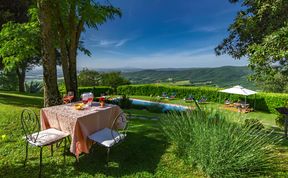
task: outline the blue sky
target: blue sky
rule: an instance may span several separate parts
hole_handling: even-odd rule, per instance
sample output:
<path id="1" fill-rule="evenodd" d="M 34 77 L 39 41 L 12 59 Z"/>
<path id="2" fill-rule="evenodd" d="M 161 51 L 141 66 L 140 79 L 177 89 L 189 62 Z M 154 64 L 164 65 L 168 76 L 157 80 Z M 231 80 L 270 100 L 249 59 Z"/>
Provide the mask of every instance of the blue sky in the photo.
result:
<path id="1" fill-rule="evenodd" d="M 129 0 L 109 0 L 113 5 L 120 8 L 123 14 L 121 18 L 117 18 L 100 26 L 98 30 L 92 29 L 87 29 L 85 33 L 81 37 L 86 46 L 92 53 L 91 58 L 80 53 L 78 54 L 78 69 L 85 67 L 92 68 L 109 68 L 126 67 L 149 68 L 174 68 L 183 67 L 187 68 L 194 67 L 214 67 L 230 65 L 239 66 L 247 65 L 247 59 L 238 60 L 234 60 L 229 56 L 215 56 L 213 49 L 218 45 L 227 34 L 227 27 L 232 23 L 236 13 L 241 7 L 236 4 L 231 4 L 226 0 Z"/>

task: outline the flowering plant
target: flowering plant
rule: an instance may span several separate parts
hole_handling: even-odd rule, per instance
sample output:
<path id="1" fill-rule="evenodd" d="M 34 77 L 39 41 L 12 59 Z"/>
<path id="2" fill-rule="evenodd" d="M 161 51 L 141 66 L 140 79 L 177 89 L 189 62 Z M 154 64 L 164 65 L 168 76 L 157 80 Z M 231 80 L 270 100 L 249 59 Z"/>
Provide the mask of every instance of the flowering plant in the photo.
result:
<path id="1" fill-rule="evenodd" d="M 104 97 L 100 97 L 99 100 L 99 102 L 105 102 L 105 98 Z"/>

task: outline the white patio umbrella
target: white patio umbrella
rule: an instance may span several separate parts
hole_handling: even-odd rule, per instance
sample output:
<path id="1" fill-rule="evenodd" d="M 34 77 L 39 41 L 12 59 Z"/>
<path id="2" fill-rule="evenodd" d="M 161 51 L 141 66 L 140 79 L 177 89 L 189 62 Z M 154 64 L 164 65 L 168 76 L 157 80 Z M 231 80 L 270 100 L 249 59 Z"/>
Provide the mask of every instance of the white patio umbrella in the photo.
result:
<path id="1" fill-rule="evenodd" d="M 245 97 L 245 105 L 246 103 L 246 96 L 252 95 L 257 93 L 257 92 L 247 89 L 239 85 L 235 86 L 234 87 L 218 91 L 220 92 L 233 94 L 244 95 Z M 255 106 L 255 102 L 254 100 L 254 104 Z"/>

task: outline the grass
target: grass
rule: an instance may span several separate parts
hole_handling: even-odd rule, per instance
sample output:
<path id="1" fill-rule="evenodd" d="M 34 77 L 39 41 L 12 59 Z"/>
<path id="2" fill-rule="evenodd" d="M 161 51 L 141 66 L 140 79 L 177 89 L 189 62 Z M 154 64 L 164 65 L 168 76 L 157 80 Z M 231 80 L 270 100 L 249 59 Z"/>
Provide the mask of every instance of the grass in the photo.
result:
<path id="1" fill-rule="evenodd" d="M 83 154 L 80 156 L 79 163 L 76 163 L 74 156 L 67 152 L 66 166 L 63 165 L 63 149 L 56 150 L 51 158 L 49 148 L 44 148 L 43 153 L 43 166 L 44 177 L 136 177 L 191 177 L 192 170 L 173 154 L 173 149 L 159 129 L 159 121 L 132 119 L 129 125 L 129 129 L 128 136 L 124 143 L 112 149 L 110 159 L 109 168 L 105 167 L 106 151 L 104 148 L 94 145 L 91 150 L 90 154 Z M 22 94 L 11 92 L 0 92 L 0 135 L 7 135 L 8 139 L 4 140 L 0 138 L 0 177 L 37 177 L 38 173 L 39 159 L 39 148 L 29 147 L 29 160 L 25 168 L 23 164 L 25 153 L 25 143 L 22 138 L 23 134 L 21 130 L 19 117 L 23 108 L 29 108 L 38 113 L 43 104 L 42 97 L 38 95 Z M 141 116 L 160 117 L 162 114 L 153 114 L 146 111 L 138 110 L 128 110 L 135 116 Z M 198 177 L 196 172 L 195 176 Z"/>
<path id="2" fill-rule="evenodd" d="M 187 160 L 187 164 L 193 165 L 203 171 L 207 176 L 212 178 L 225 177 L 255 177 L 268 173 L 272 174 L 277 167 L 278 159 L 275 158 L 274 149 L 272 145 L 276 145 L 278 143 L 279 137 L 274 138 L 261 130 L 253 130 L 249 127 L 243 127 L 225 119 L 233 117 L 218 110 L 207 110 L 204 112 L 197 110 L 193 110 L 182 113 L 172 113 L 168 114 L 160 120 L 161 126 L 164 132 L 172 143 L 178 147 L 176 153 L 185 160 Z"/>
<path id="3" fill-rule="evenodd" d="M 208 103 L 210 102 L 206 103 L 200 104 L 200 107 L 205 108 L 205 107 L 208 108 L 220 109 L 227 113 L 228 113 L 234 116 L 233 118 L 237 118 L 241 119 L 244 115 L 245 118 L 258 119 L 266 126 L 269 127 L 277 127 L 275 123 L 275 118 L 277 118 L 277 115 L 275 114 L 267 113 L 258 111 L 247 113 L 246 114 L 230 111 L 226 110 L 222 107 L 223 105 L 216 103 Z M 171 100 L 167 99 L 165 99 L 160 102 L 175 104 L 195 107 L 195 106 L 194 102 L 188 103 L 187 103 L 182 99 L 177 99 L 179 98 Z M 152 98 L 148 96 L 129 96 L 132 98 L 145 100 L 149 100 Z"/>
<path id="4" fill-rule="evenodd" d="M 79 163 L 77 164 L 73 155 L 66 153 L 66 167 L 63 166 L 63 161 L 62 150 L 56 150 L 51 158 L 49 148 L 44 148 L 43 153 L 43 166 L 44 177 L 125 177 L 203 177 L 200 173 L 188 166 L 180 159 L 175 156 L 173 145 L 169 144 L 161 130 L 160 131 L 159 121 L 136 119 L 132 119 L 129 125 L 129 129 L 128 136 L 124 143 L 112 149 L 111 154 L 109 168 L 105 167 L 106 150 L 104 148 L 94 145 L 90 154 L 84 154 L 80 156 Z M 38 173 L 39 159 L 39 149 L 31 147 L 29 147 L 29 160 L 27 166 L 23 168 L 23 162 L 25 154 L 25 143 L 22 138 L 23 134 L 21 129 L 19 116 L 23 108 L 30 108 L 39 114 L 40 108 L 43 107 L 43 98 L 39 95 L 23 94 L 15 92 L 6 92 L 0 91 L 0 135 L 7 135 L 8 139 L 4 140 L 0 138 L 0 177 L 37 177 Z M 279 177 L 288 177 L 288 169 L 286 165 L 288 158 L 288 142 L 283 142 L 279 147 L 280 152 L 279 155 L 283 157 L 283 164 L 280 165 L 282 170 L 279 173 Z M 161 114 L 150 113 L 144 110 L 138 110 L 133 109 L 128 110 L 133 116 L 156 117 L 161 117 Z M 264 113 L 256 113 L 250 117 L 261 117 L 263 121 L 267 120 L 268 125 L 274 116 Z M 188 104 L 181 100 L 166 101 L 176 104 Z M 144 97 L 139 99 L 145 99 Z"/>

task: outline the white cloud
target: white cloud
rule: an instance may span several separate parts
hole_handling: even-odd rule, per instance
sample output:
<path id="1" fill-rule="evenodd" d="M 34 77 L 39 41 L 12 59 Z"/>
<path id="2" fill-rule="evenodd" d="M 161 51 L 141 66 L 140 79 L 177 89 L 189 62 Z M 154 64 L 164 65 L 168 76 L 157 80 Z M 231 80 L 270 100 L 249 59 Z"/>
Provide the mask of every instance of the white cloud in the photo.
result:
<path id="1" fill-rule="evenodd" d="M 113 40 L 96 40 L 90 39 L 88 42 L 89 46 L 92 47 L 102 47 L 106 48 L 111 47 L 120 47 L 125 45 L 130 39 Z"/>
<path id="2" fill-rule="evenodd" d="M 117 47 L 123 46 L 128 40 L 129 39 L 123 39 L 119 41 L 114 45 Z"/>
<path id="3" fill-rule="evenodd" d="M 198 27 L 194 28 L 188 32 L 217 32 L 221 30 L 226 28 L 226 26 L 200 26 L 202 27 Z"/>

